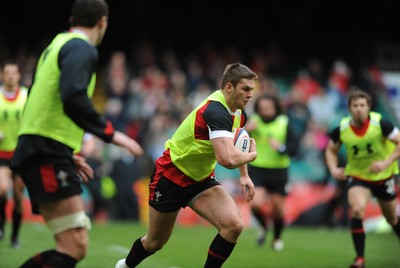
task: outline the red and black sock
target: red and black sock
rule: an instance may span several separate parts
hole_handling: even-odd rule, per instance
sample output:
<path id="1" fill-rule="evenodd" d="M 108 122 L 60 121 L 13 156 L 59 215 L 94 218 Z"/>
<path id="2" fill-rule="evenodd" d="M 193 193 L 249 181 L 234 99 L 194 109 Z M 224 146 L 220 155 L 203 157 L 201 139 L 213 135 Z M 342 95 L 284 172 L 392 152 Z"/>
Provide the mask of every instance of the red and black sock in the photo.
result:
<path id="1" fill-rule="evenodd" d="M 352 237 L 355 250 L 356 250 L 357 256 L 358 257 L 364 257 L 365 243 L 365 237 L 366 237 L 364 228 L 363 227 L 363 219 L 351 218 L 350 224 Z"/>
<path id="2" fill-rule="evenodd" d="M 3 196 L 0 196 L 0 231 L 4 231 L 4 227 L 6 219 L 5 206 L 6 206 L 7 198 Z"/>
<path id="3" fill-rule="evenodd" d="M 276 218 L 278 219 L 274 219 L 274 238 L 276 239 L 280 239 L 284 226 L 284 222 L 283 218 Z"/>
<path id="4" fill-rule="evenodd" d="M 20 228 L 22 220 L 22 213 L 20 211 L 16 211 L 14 208 L 12 217 L 13 219 L 13 225 L 11 239 L 14 240 L 18 238 Z"/>
<path id="5" fill-rule="evenodd" d="M 43 267 L 54 268 L 73 268 L 76 266 L 77 260 L 68 255 L 55 251 L 57 250 L 52 249 L 52 250 L 45 251 L 37 254 L 29 259 L 19 267 L 22 268 L 39 268 Z"/>
<path id="6" fill-rule="evenodd" d="M 142 242 L 141 241 L 141 237 L 134 242 L 130 251 L 127 257 L 126 258 L 125 263 L 130 267 L 135 267 L 142 261 L 149 256 L 153 254 L 154 254 L 154 252 L 152 253 L 147 252 L 143 246 Z"/>
<path id="7" fill-rule="evenodd" d="M 252 210 L 252 212 L 254 216 L 257 221 L 262 227 L 265 230 L 267 230 L 267 226 L 268 227 L 265 215 L 263 214 L 261 210 Z"/>
<path id="8" fill-rule="evenodd" d="M 24 263 L 19 267 L 21 268 L 40 268 L 42 267 L 44 263 L 48 258 L 55 250 L 49 250 L 37 254 L 29 259 Z"/>
<path id="9" fill-rule="evenodd" d="M 204 268 L 214 268 L 221 267 L 222 265 L 230 255 L 234 248 L 236 244 L 237 243 L 232 243 L 226 240 L 219 234 L 217 234 L 210 246 L 209 250 L 208 251 L 208 255 Z"/>
<path id="10" fill-rule="evenodd" d="M 400 240 L 400 217 L 398 217 L 397 223 L 396 225 L 392 225 L 392 228 L 395 233 Z"/>
<path id="11" fill-rule="evenodd" d="M 45 266 L 43 267 L 50 268 L 75 268 L 78 261 L 74 258 L 66 254 L 55 251 L 56 252 L 52 254 L 45 263 Z"/>

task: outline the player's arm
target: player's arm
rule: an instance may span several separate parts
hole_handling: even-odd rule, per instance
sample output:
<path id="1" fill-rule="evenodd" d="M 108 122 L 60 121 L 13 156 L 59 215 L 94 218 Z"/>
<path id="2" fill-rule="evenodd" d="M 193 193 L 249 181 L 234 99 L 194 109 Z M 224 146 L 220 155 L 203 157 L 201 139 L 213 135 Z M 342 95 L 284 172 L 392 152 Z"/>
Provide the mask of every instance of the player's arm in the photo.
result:
<path id="1" fill-rule="evenodd" d="M 232 118 L 223 106 L 219 103 L 211 103 L 203 115 L 209 129 L 209 134 L 218 163 L 227 168 L 232 169 L 238 167 L 240 172 L 240 176 L 239 181 L 242 195 L 245 195 L 247 202 L 253 200 L 255 193 L 255 189 L 254 184 L 248 174 L 247 163 L 255 160 L 256 156 L 256 147 L 255 140 L 251 138 L 250 141 L 250 148 L 249 153 L 245 153 L 238 149 L 234 146 L 232 130 Z M 242 114 L 244 120 L 241 122 L 246 122 L 248 118 L 244 110 Z"/>
<path id="2" fill-rule="evenodd" d="M 108 143 L 112 142 L 117 145 L 127 148 L 132 154 L 139 155 L 143 154 L 143 150 L 138 143 L 119 131 L 115 131 L 111 123 L 105 120 L 95 109 L 91 100 L 88 96 L 87 89 L 89 82 L 97 64 L 98 57 L 97 50 L 83 40 L 78 39 L 74 39 L 70 41 L 61 49 L 59 57 L 59 64 L 61 72 L 60 85 L 61 95 L 65 113 L 79 126 L 86 131 L 91 133 Z"/>
<path id="3" fill-rule="evenodd" d="M 340 131 L 339 127 L 337 127 L 331 132 L 330 136 L 330 140 L 325 151 L 325 158 L 326 164 L 330 172 L 333 177 L 339 180 L 345 180 L 346 178 L 343 167 L 338 167 L 338 155 L 341 145 L 339 138 Z"/>
<path id="4" fill-rule="evenodd" d="M 247 202 L 249 202 L 252 200 L 253 200 L 255 193 L 255 187 L 253 182 L 249 176 L 247 166 L 247 164 L 245 164 L 239 167 L 240 175 L 240 179 L 239 179 L 241 190 L 242 195 L 247 195 Z"/>
<path id="5" fill-rule="evenodd" d="M 297 153 L 297 151 L 299 144 L 299 140 L 296 135 L 293 128 L 288 123 L 287 130 L 286 139 L 285 143 L 281 143 L 278 139 L 271 137 L 268 138 L 269 144 L 271 148 L 281 154 L 286 154 L 290 156 L 290 157 L 294 157 Z"/>
<path id="6" fill-rule="evenodd" d="M 286 153 L 291 157 L 295 157 L 298 152 L 300 144 L 300 139 L 296 133 L 291 123 L 289 123 L 287 127 L 287 136 L 284 150 L 280 153 Z"/>
<path id="7" fill-rule="evenodd" d="M 382 134 L 394 143 L 397 144 L 395 148 L 389 156 L 385 159 L 381 161 L 376 161 L 371 164 L 369 168 L 372 172 L 380 172 L 384 170 L 388 167 L 395 161 L 400 158 L 400 132 L 398 128 L 388 121 L 384 120 L 380 121 L 382 132 Z"/>
<path id="8" fill-rule="evenodd" d="M 249 153 L 243 152 L 235 147 L 233 141 L 232 126 L 233 122 L 230 114 L 222 104 L 218 102 L 211 102 L 207 107 L 203 114 L 203 118 L 209 129 L 209 135 L 214 151 L 217 162 L 226 168 L 233 169 L 255 160 L 256 156 L 256 149 L 255 142 L 252 138 L 250 141 L 250 149 Z"/>
<path id="9" fill-rule="evenodd" d="M 60 91 L 65 113 L 80 127 L 102 139 L 104 142 L 111 142 L 114 134 L 114 130 L 111 124 L 107 124 L 106 120 L 96 111 L 88 95 L 87 88 L 89 84 L 92 74 L 97 63 L 98 55 L 96 50 L 84 40 L 78 39 L 73 39 L 64 45 L 59 54 L 59 66 L 61 71 L 60 82 Z"/>
<path id="10" fill-rule="evenodd" d="M 229 137 L 216 137 L 211 140 L 212 145 L 214 150 L 217 162 L 223 166 L 230 169 L 236 168 L 241 166 L 247 163 L 255 160 L 257 155 L 256 150 L 256 145 L 254 139 L 250 139 L 250 149 L 249 153 L 243 152 L 235 147 L 233 141 L 233 136 Z M 231 132 L 226 132 L 227 135 L 231 134 Z"/>

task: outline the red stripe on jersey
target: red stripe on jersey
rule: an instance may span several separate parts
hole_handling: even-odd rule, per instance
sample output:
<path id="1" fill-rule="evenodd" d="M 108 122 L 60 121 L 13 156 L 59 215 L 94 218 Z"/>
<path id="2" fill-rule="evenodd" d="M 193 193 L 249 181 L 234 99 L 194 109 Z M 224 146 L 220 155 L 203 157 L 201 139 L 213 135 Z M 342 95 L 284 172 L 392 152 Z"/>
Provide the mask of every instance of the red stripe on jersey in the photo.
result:
<path id="1" fill-rule="evenodd" d="M 44 165 L 40 167 L 40 169 L 41 177 L 44 188 L 45 191 L 49 193 L 51 192 L 55 192 L 57 190 L 58 186 L 53 165 Z"/>
<path id="2" fill-rule="evenodd" d="M 209 140 L 209 131 L 205 121 L 202 115 L 208 106 L 210 102 L 209 100 L 205 105 L 200 108 L 196 113 L 195 123 L 194 130 L 194 135 L 195 139 L 200 140 Z"/>
<path id="3" fill-rule="evenodd" d="M 5 100 L 9 102 L 11 102 L 15 101 L 18 97 L 20 92 L 20 88 L 18 88 L 15 92 L 14 96 L 13 94 L 12 97 L 7 97 L 9 96 L 4 95 Z"/>
<path id="4" fill-rule="evenodd" d="M 158 180 L 161 175 L 165 176 L 167 178 L 174 183 L 182 187 L 185 187 L 199 182 L 194 180 L 185 174 L 173 164 L 173 163 L 170 156 L 170 150 L 168 149 L 164 151 L 163 156 L 160 157 L 156 162 L 156 169 L 154 177 L 154 180 Z M 214 171 L 207 177 L 203 179 L 205 179 L 209 178 L 211 176 L 215 176 L 215 172 Z"/>
<path id="5" fill-rule="evenodd" d="M 107 121 L 106 128 L 104 129 L 104 133 L 107 135 L 112 135 L 114 131 L 114 129 L 111 122 L 109 121 Z"/>
<path id="6" fill-rule="evenodd" d="M 362 136 L 367 132 L 370 121 L 370 119 L 369 118 L 364 121 L 362 126 L 358 127 L 356 127 L 351 124 L 350 123 L 351 128 L 357 136 Z"/>
<path id="7" fill-rule="evenodd" d="M 355 234 L 360 233 L 364 233 L 365 232 L 363 228 L 359 228 L 357 229 L 353 229 L 352 228 L 351 233 Z"/>
<path id="8" fill-rule="evenodd" d="M 11 160 L 11 159 L 13 155 L 14 151 L 0 151 L 0 158 L 2 159 Z"/>
<path id="9" fill-rule="evenodd" d="M 243 111 L 241 114 L 240 124 L 240 128 L 241 126 L 243 129 L 245 122 L 245 117 Z M 234 121 L 234 118 L 233 119 Z"/>

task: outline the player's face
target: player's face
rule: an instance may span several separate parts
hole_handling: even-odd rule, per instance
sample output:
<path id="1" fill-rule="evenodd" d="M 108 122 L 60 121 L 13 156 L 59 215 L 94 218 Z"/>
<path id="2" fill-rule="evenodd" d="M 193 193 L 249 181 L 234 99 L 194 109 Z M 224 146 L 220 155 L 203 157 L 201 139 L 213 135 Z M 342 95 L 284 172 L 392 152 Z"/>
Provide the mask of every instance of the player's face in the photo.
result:
<path id="1" fill-rule="evenodd" d="M 258 112 L 261 117 L 265 119 L 269 119 L 273 118 L 276 114 L 276 111 L 274 103 L 271 99 L 267 99 L 263 98 L 262 100 L 261 98 L 258 104 Z"/>
<path id="2" fill-rule="evenodd" d="M 21 77 L 20 74 L 18 66 L 14 64 L 8 64 L 4 66 L 2 75 L 3 79 L 3 82 L 6 90 L 14 90 L 18 88 L 18 84 Z"/>
<path id="3" fill-rule="evenodd" d="M 363 98 L 356 98 L 351 101 L 349 108 L 352 118 L 355 123 L 359 123 L 362 124 L 368 117 L 370 109 L 370 105 L 368 104 L 367 99 Z"/>
<path id="4" fill-rule="evenodd" d="M 234 92 L 233 90 L 233 95 L 236 105 L 236 109 L 244 109 L 249 101 L 252 97 L 253 96 L 253 92 L 252 92 L 255 87 L 255 81 L 251 79 L 242 79 L 236 86 Z"/>

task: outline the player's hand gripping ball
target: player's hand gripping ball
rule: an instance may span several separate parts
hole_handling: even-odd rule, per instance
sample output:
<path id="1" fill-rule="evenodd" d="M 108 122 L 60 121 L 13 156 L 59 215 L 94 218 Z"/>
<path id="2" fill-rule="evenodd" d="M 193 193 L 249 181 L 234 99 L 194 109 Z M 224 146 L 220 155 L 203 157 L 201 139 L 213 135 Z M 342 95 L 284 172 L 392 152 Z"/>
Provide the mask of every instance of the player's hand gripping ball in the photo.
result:
<path id="1" fill-rule="evenodd" d="M 243 128 L 237 128 L 233 131 L 234 139 L 234 144 L 236 148 L 244 152 L 249 152 L 250 146 L 250 138 L 248 132 Z"/>

